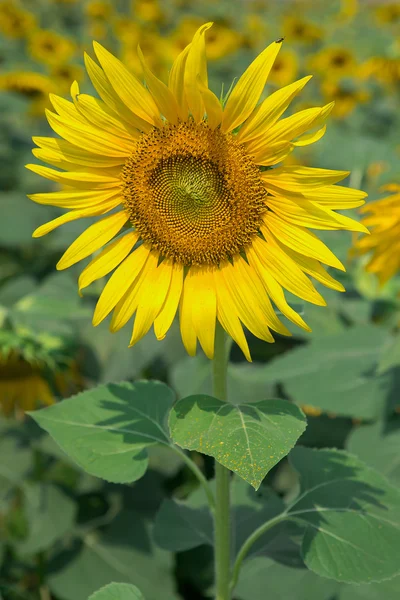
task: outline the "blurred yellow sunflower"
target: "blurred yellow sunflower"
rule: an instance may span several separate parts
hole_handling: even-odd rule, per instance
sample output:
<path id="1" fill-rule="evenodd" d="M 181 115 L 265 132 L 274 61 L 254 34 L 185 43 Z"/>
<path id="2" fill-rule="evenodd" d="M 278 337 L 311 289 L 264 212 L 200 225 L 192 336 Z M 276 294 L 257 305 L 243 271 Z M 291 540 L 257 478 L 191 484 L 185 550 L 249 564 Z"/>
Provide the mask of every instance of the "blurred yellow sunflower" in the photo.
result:
<path id="1" fill-rule="evenodd" d="M 321 75 L 327 78 L 337 78 L 354 75 L 357 64 L 353 55 L 350 50 L 339 46 L 331 46 L 323 49 L 312 57 L 309 62 L 311 67 Z"/>
<path id="2" fill-rule="evenodd" d="M 370 58 L 361 65 L 358 73 L 359 79 L 368 79 L 372 78 L 381 83 L 390 85 L 397 84 L 400 80 L 400 58 L 379 56 L 375 56 Z"/>
<path id="3" fill-rule="evenodd" d="M 381 192 L 392 192 L 391 196 L 369 203 L 361 209 L 361 213 L 370 213 L 361 220 L 365 226 L 371 228 L 371 235 L 357 240 L 351 251 L 352 256 L 359 256 L 367 254 L 371 255 L 366 267 L 367 272 L 376 274 L 381 285 L 386 282 L 400 270 L 400 184 L 393 183 L 381 187 Z"/>
<path id="4" fill-rule="evenodd" d="M 289 42 L 297 42 L 307 44 L 312 44 L 322 39 L 323 35 L 323 29 L 315 24 L 300 17 L 289 15 L 285 15 L 283 21 L 283 35 L 287 38 Z"/>
<path id="5" fill-rule="evenodd" d="M 18 333 L 2 329 L 0 333 L 0 412 L 6 416 L 17 415 L 25 411 L 34 410 L 37 406 L 54 404 L 59 396 L 65 397 L 82 389 L 83 383 L 76 361 L 63 352 L 69 352 L 69 348 L 63 345 L 63 341 L 47 335 L 34 335 L 28 332 Z"/>
<path id="6" fill-rule="evenodd" d="M 16 39 L 25 37 L 31 31 L 36 27 L 36 17 L 30 12 L 20 8 L 8 0 L 3 0 L 0 4 L 0 33 L 7 37 Z"/>
<path id="7" fill-rule="evenodd" d="M 238 80 L 223 105 L 208 87 L 205 40 L 210 23 L 201 26 L 190 43 L 175 59 L 167 85 L 151 74 L 140 51 L 146 88 L 111 54 L 97 42 L 93 44 L 99 64 L 86 55 L 86 68 L 101 100 L 80 93 L 76 82 L 71 86 L 72 103 L 56 96 L 50 97 L 56 112 L 46 112 L 50 125 L 61 138 L 35 137 L 34 156 L 58 169 L 28 164 L 30 170 L 59 183 L 68 185 L 68 190 L 30 195 L 33 201 L 70 210 L 38 228 L 33 235 L 39 237 L 68 222 L 86 217 L 101 217 L 75 240 L 59 261 L 57 269 L 65 269 L 105 247 L 86 266 L 79 277 L 79 290 L 113 271 L 95 307 L 93 322 L 96 326 L 112 312 L 111 331 L 118 331 L 135 315 L 131 345 L 141 339 L 154 323 L 155 337 L 164 339 L 179 307 L 181 336 L 188 354 L 195 355 L 198 339 L 207 357 L 213 357 L 215 328 L 217 320 L 251 360 L 242 324 L 262 340 L 274 341 L 270 329 L 289 336 L 289 331 L 278 319 L 270 301 L 290 320 L 309 331 L 307 324 L 286 302 L 283 288 L 312 303 L 326 305 L 307 275 L 340 292 L 345 288 L 326 271 L 321 263 L 344 270 L 342 263 L 308 228 L 366 231 L 363 225 L 334 211 L 363 205 L 366 193 L 337 185 L 349 172 L 299 167 L 276 167 L 295 147 L 309 145 L 322 137 L 332 104 L 307 110 L 279 119 L 311 77 L 305 77 L 259 101 L 271 69 L 281 47 L 281 39 L 271 44 L 255 59 Z"/>
<path id="8" fill-rule="evenodd" d="M 29 53 L 32 58 L 40 62 L 51 65 L 67 62 L 75 52 L 76 47 L 73 41 L 51 30 L 38 29 L 32 32 L 29 39 Z"/>
<path id="9" fill-rule="evenodd" d="M 326 101 L 334 101 L 335 104 L 332 115 L 340 119 L 346 118 L 356 107 L 358 105 L 367 102 L 370 97 L 367 91 L 358 88 L 352 83 L 344 81 L 331 80 L 327 79 L 322 83 L 321 90 Z"/>
<path id="10" fill-rule="evenodd" d="M 83 69 L 80 65 L 72 64 L 64 64 L 60 63 L 53 66 L 50 71 L 50 77 L 60 94 L 61 93 L 66 93 L 70 86 L 71 81 L 81 81 L 83 77 Z"/>
<path id="11" fill-rule="evenodd" d="M 134 18 L 144 22 L 151 23 L 161 23 L 164 19 L 164 12 L 162 9 L 162 4 L 157 0 L 131 0 L 131 7 L 132 13 Z"/>
<path id="12" fill-rule="evenodd" d="M 398 24 L 400 21 L 400 4 L 397 2 L 388 2 L 390 3 L 385 3 L 375 8 L 375 14 L 378 21 L 383 24 Z"/>
<path id="13" fill-rule="evenodd" d="M 285 86 L 297 76 L 298 68 L 298 62 L 296 54 L 290 51 L 282 51 L 276 59 L 271 69 L 269 79 L 270 81 L 278 86 Z"/>
<path id="14" fill-rule="evenodd" d="M 0 75 L 0 90 L 4 92 L 11 92 L 19 95 L 31 101 L 29 112 L 33 115 L 43 114 L 44 109 L 50 106 L 49 101 L 49 93 L 56 91 L 56 86 L 50 77 L 39 73 L 26 71 L 15 71 L 1 74 Z"/>

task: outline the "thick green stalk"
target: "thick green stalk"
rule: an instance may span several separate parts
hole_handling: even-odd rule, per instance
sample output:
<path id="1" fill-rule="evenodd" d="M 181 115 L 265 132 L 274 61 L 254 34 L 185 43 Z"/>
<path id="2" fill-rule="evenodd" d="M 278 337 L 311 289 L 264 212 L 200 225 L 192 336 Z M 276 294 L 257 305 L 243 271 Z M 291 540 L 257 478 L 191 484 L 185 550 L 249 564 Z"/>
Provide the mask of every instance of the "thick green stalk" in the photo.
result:
<path id="1" fill-rule="evenodd" d="M 231 557 L 230 552 L 230 491 L 229 487 L 230 481 L 230 471 L 216 461 L 215 466 L 216 489 L 214 521 L 214 542 L 215 564 L 216 592 L 216 600 L 230 600 L 230 561 Z M 225 401 L 227 396 L 227 373 L 228 357 L 225 333 L 220 325 L 217 324 L 215 343 L 215 351 L 213 363 L 213 395 L 219 399 Z"/>

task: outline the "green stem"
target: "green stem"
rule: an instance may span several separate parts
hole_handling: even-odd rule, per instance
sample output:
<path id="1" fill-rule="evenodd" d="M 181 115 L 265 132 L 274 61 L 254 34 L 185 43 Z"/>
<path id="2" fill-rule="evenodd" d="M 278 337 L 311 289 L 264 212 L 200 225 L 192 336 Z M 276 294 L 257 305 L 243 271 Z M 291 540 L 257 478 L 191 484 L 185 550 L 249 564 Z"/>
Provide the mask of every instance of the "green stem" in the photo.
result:
<path id="1" fill-rule="evenodd" d="M 175 445 L 171 445 L 171 449 L 175 451 L 182 459 L 185 463 L 190 469 L 197 478 L 199 482 L 202 486 L 206 494 L 207 498 L 211 511 L 215 511 L 215 499 L 211 488 L 206 478 L 200 469 L 190 458 L 187 454 Z"/>
<path id="2" fill-rule="evenodd" d="M 230 481 L 230 471 L 216 461 L 215 466 L 216 492 L 216 499 L 214 519 L 214 543 L 215 565 L 216 593 L 216 600 L 230 600 L 230 548 L 230 491 L 229 487 Z M 213 363 L 213 395 L 220 400 L 225 401 L 227 397 L 227 376 L 228 356 L 226 340 L 225 334 L 221 326 L 217 324 L 215 340 L 215 353 Z"/>
<path id="3" fill-rule="evenodd" d="M 238 553 L 233 569 L 231 585 L 231 591 L 232 593 L 237 584 L 242 563 L 253 545 L 263 535 L 270 529 L 287 518 L 287 514 L 286 511 L 268 521 L 255 530 L 247 539 L 243 544 Z"/>

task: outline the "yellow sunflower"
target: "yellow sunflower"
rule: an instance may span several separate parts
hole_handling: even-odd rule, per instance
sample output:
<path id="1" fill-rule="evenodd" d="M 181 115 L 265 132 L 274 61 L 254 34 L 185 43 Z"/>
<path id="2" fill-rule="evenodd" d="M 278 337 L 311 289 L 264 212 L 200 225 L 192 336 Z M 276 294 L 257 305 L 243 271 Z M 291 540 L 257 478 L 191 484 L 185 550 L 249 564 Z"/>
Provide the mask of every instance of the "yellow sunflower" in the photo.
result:
<path id="1" fill-rule="evenodd" d="M 65 397 L 82 389 L 83 383 L 75 360 L 66 356 L 65 351 L 69 352 L 68 348 L 59 340 L 50 336 L 33 335 L 28 332 L 20 333 L 3 330 L 0 334 L 0 412 L 7 416 L 35 409 L 39 405 L 52 405 L 60 396 Z"/>
<path id="2" fill-rule="evenodd" d="M 7 37 L 16 39 L 25 37 L 36 25 L 36 19 L 33 14 L 20 8 L 8 0 L 3 0 L 0 4 L 0 33 Z"/>
<path id="3" fill-rule="evenodd" d="M 362 222 L 366 226 L 371 228 L 371 235 L 357 240 L 351 251 L 352 256 L 359 256 L 367 254 L 371 255 L 366 267 L 367 271 L 376 274 L 381 285 L 386 282 L 400 270 L 400 184 L 389 184 L 381 187 L 382 192 L 392 192 L 390 196 L 367 204 L 360 212 L 369 214 L 363 218 Z"/>
<path id="4" fill-rule="evenodd" d="M 278 86 L 284 86 L 288 84 L 297 76 L 298 68 L 298 62 L 296 54 L 290 51 L 282 51 L 279 56 L 275 60 L 270 72 L 269 80 Z"/>
<path id="5" fill-rule="evenodd" d="M 289 15 L 285 15 L 283 22 L 283 35 L 287 38 L 289 42 L 297 42 L 307 44 L 311 44 L 317 42 L 323 38 L 323 30 L 315 24 L 300 17 Z"/>
<path id="6" fill-rule="evenodd" d="M 390 24 L 388 25 L 397 24 L 400 22 L 400 6 L 398 2 L 393 3 L 389 2 L 375 8 L 375 14 L 378 21 L 383 24 Z"/>
<path id="7" fill-rule="evenodd" d="M 309 62 L 311 67 L 321 75 L 328 78 L 337 78 L 354 75 L 357 65 L 354 57 L 350 50 L 339 46 L 330 46 L 315 54 Z"/>
<path id="8" fill-rule="evenodd" d="M 43 114 L 44 109 L 50 106 L 49 101 L 49 93 L 55 92 L 57 88 L 53 80 L 49 77 L 40 73 L 25 71 L 15 71 L 1 74 L 0 75 L 0 91 L 15 93 L 31 101 L 29 112 L 33 115 Z"/>
<path id="9" fill-rule="evenodd" d="M 335 101 L 335 106 L 332 114 L 336 117 L 340 119 L 346 118 L 356 107 L 357 105 L 362 104 L 368 101 L 370 97 L 367 91 L 355 87 L 354 83 L 350 83 L 343 81 L 331 80 L 327 79 L 323 83 L 321 87 L 322 94 L 327 101 Z"/>
<path id="10" fill-rule="evenodd" d="M 368 79 L 372 78 L 381 83 L 390 85 L 397 84 L 400 80 L 400 58 L 379 56 L 371 57 L 360 66 L 360 69 L 358 74 L 360 79 Z"/>
<path id="11" fill-rule="evenodd" d="M 52 65 L 67 62 L 75 52 L 76 47 L 73 41 L 53 31 L 49 30 L 37 29 L 31 35 L 29 41 L 29 52 L 31 57 L 37 61 Z"/>
<path id="12" fill-rule="evenodd" d="M 86 55 L 86 68 L 101 100 L 80 93 L 76 82 L 71 87 L 72 102 L 52 96 L 55 112 L 47 112 L 50 125 L 61 138 L 36 137 L 34 155 L 58 169 L 28 164 L 30 170 L 59 183 L 68 185 L 68 190 L 30 195 L 33 201 L 70 210 L 38 228 L 33 235 L 38 238 L 67 222 L 86 217 L 101 217 L 75 240 L 59 261 L 57 269 L 65 269 L 105 247 L 86 265 L 79 278 L 79 291 L 113 271 L 95 307 L 93 325 L 97 325 L 113 312 L 110 328 L 115 333 L 135 315 L 131 345 L 141 339 L 153 324 L 156 338 L 164 339 L 179 308 L 181 336 L 189 355 L 195 355 L 198 339 L 207 357 L 213 357 L 215 328 L 217 320 L 251 360 L 242 324 L 260 339 L 273 342 L 272 330 L 290 336 L 288 329 L 277 319 L 271 300 L 286 317 L 308 331 L 309 327 L 285 300 L 283 288 L 312 303 L 325 306 L 325 301 L 307 276 L 341 292 L 344 287 L 325 271 L 321 263 L 344 270 L 342 263 L 308 228 L 366 231 L 359 223 L 334 211 L 363 205 L 365 192 L 334 185 L 347 176 L 349 172 L 299 167 L 275 167 L 297 146 L 309 145 L 322 137 L 332 104 L 307 110 L 279 119 L 311 77 L 304 78 L 274 93 L 259 103 L 270 70 L 281 47 L 281 39 L 271 44 L 255 59 L 238 80 L 223 106 L 208 86 L 205 39 L 210 23 L 201 26 L 190 43 L 175 59 L 167 85 L 151 74 L 139 49 L 146 87 L 111 54 L 95 41 L 94 48 L 99 64 Z"/>

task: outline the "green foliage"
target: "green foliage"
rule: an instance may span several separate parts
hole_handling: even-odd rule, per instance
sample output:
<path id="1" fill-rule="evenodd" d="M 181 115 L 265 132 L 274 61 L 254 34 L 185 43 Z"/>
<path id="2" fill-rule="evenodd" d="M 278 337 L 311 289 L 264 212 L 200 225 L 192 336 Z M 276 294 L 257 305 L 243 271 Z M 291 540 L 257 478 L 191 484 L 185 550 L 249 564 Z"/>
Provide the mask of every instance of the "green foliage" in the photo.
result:
<path id="1" fill-rule="evenodd" d="M 148 463 L 147 448 L 155 444 L 170 444 L 165 424 L 166 416 L 173 403 L 173 394 L 169 388 L 161 383 L 148 381 L 131 384 L 110 384 L 93 389 L 31 414 L 37 423 L 52 435 L 62 449 L 89 473 L 115 483 L 125 483 L 135 481 L 145 474 Z"/>
<path id="2" fill-rule="evenodd" d="M 287 454 L 305 429 L 306 423 L 305 417 L 297 407 L 287 402 L 279 400 L 271 400 L 243 405 L 232 405 L 208 396 L 192 396 L 177 402 L 173 408 L 169 420 L 172 438 L 180 447 L 194 450 L 212 456 L 222 464 L 239 475 L 257 490 L 266 474 Z"/>
<path id="3" fill-rule="evenodd" d="M 302 552 L 306 565 L 316 573 L 322 576 L 349 583 L 363 583 L 385 580 L 400 572 L 400 568 L 397 558 L 399 552 L 400 538 L 398 531 L 400 526 L 400 491 L 393 487 L 378 473 L 348 453 L 332 450 L 312 450 L 298 447 L 291 454 L 291 462 L 301 478 L 301 487 L 299 496 L 290 507 L 288 513 L 306 526 L 302 543 Z"/>
<path id="4" fill-rule="evenodd" d="M 96 592 L 90 596 L 89 600 L 145 600 L 144 596 L 141 593 L 136 586 L 125 584 L 117 583 L 113 583 L 106 586 L 100 590 Z"/>

